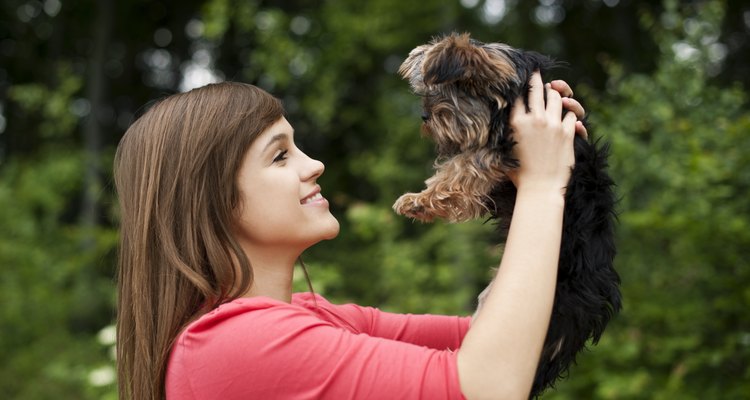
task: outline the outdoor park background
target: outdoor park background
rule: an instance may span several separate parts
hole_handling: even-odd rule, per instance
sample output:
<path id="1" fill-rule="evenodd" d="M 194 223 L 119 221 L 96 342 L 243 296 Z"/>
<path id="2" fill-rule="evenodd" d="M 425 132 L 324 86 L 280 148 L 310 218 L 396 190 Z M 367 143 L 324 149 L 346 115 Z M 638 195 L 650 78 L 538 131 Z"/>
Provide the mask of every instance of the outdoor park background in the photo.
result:
<path id="1" fill-rule="evenodd" d="M 246 0 L 118 1 L 2 0 L 0 12 L 0 399 L 115 399 L 112 355 L 117 212 L 110 169 L 116 144 L 135 115 L 149 100 L 217 80 L 237 80 L 256 84 L 283 98 L 302 148 L 328 165 L 321 183 L 342 226 L 340 237 L 311 249 L 305 256 L 316 290 L 337 302 L 352 301 L 393 311 L 468 314 L 502 252 L 488 223 L 419 225 L 394 214 L 389 207 L 402 192 L 420 190 L 431 170 L 432 144 L 419 136 L 420 101 L 394 72 L 411 49 L 442 33 L 467 31 L 482 41 L 499 41 L 549 54 L 570 65 L 545 78 L 566 78 L 590 114 L 591 132 L 612 143 L 611 169 L 621 201 L 616 265 L 622 277 L 624 310 L 610 325 L 601 342 L 579 358 L 579 364 L 547 399 L 750 399 L 750 107 L 750 4 L 741 1 L 515 0 L 400 0 L 260 1 Z"/>

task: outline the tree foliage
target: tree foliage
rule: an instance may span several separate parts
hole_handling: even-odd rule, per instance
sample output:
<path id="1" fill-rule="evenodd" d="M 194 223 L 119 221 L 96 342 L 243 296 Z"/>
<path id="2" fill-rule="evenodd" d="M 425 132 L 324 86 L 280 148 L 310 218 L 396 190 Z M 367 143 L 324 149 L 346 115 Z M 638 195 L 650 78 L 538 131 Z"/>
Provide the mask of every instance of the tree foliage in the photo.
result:
<path id="1" fill-rule="evenodd" d="M 390 204 L 403 192 L 420 190 L 432 167 L 432 144 L 419 135 L 420 101 L 395 72 L 410 49 L 442 33 L 466 30 L 482 41 L 499 41 L 548 53 L 570 65 L 554 73 L 570 82 L 590 115 L 593 133 L 612 143 L 611 167 L 621 196 L 617 267 L 623 277 L 624 311 L 558 387 L 544 398 L 665 399 L 743 398 L 750 390 L 750 264 L 750 204 L 746 198 L 750 184 L 750 113 L 745 85 L 750 29 L 741 16 L 750 14 L 750 6 L 716 0 L 655 3 L 623 0 L 485 1 L 259 1 L 205 0 L 120 2 L 7 0 L 0 7 L 0 263 L 5 271 L 0 277 L 0 398 L 113 398 L 110 325 L 113 321 L 116 212 L 109 182 L 112 151 L 125 128 L 147 101 L 215 78 L 253 82 L 283 99 L 302 149 L 327 164 L 320 184 L 343 228 L 340 237 L 312 248 L 304 256 L 316 290 L 337 301 L 353 301 L 397 312 L 471 313 L 476 295 L 487 282 L 503 251 L 489 223 L 418 224 L 393 214 Z M 111 34 L 102 35 L 101 15 L 112 16 Z M 104 74 L 95 86 L 91 76 L 99 66 Z M 82 217 L 93 212 L 93 226 Z"/>
<path id="2" fill-rule="evenodd" d="M 655 37 L 661 51 L 656 72 L 648 75 L 627 73 L 616 64 L 609 65 L 610 79 L 607 92 L 589 95 L 596 100 L 589 103 L 596 129 L 613 141 L 612 168 L 622 197 L 617 266 L 623 277 L 625 309 L 603 341 L 562 387 L 560 398 L 592 397 L 606 399 L 622 398 L 687 399 L 739 399 L 750 393 L 750 322 L 746 317 L 750 299 L 750 224 L 747 194 L 750 177 L 745 171 L 750 159 L 750 117 L 746 95 L 739 86 L 718 87 L 708 83 L 713 42 L 705 38 L 716 37 L 723 10 L 719 3 L 707 3 L 679 11 L 675 2 L 667 2 L 668 8 L 662 15 L 644 15 L 644 23 Z"/>

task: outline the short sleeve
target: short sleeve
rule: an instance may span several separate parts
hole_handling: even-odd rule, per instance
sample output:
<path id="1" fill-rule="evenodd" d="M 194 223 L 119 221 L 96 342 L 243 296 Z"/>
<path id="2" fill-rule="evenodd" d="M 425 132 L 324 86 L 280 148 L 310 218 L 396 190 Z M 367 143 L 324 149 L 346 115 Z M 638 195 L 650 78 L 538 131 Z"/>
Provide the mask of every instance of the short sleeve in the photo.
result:
<path id="1" fill-rule="evenodd" d="M 456 353 L 448 350 L 438 350 L 399 341 L 355 333 L 319 318 L 303 308 L 290 305 L 277 305 L 264 309 L 223 313 L 221 317 L 209 318 L 194 324 L 180 336 L 173 349 L 167 375 L 167 398 L 175 398 L 171 393 L 203 399 L 421 399 L 462 399 L 456 365 Z"/>

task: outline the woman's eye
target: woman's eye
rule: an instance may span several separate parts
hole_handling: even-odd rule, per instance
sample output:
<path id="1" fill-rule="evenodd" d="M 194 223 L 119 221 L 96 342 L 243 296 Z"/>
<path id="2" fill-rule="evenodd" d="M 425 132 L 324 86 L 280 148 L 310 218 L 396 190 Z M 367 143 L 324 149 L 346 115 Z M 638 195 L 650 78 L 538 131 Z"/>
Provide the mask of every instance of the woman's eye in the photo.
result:
<path id="1" fill-rule="evenodd" d="M 273 160 L 274 163 L 286 160 L 288 152 L 287 150 L 282 150 Z"/>

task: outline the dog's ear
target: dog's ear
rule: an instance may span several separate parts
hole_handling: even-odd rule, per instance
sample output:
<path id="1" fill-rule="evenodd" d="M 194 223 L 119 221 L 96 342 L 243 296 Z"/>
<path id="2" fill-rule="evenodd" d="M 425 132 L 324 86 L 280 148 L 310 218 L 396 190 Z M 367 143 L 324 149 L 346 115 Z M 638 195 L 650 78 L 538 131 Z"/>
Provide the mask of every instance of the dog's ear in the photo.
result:
<path id="1" fill-rule="evenodd" d="M 433 47 L 432 45 L 422 45 L 413 49 L 409 54 L 405 61 L 401 65 L 398 72 L 403 78 L 408 80 L 413 90 L 419 94 L 424 94 L 425 90 L 424 80 L 422 74 L 422 65 L 425 54 L 429 49 Z"/>
<path id="2" fill-rule="evenodd" d="M 506 57 L 503 53 L 494 52 L 488 53 L 481 44 L 473 43 L 468 33 L 462 34 L 452 34 L 438 41 L 434 42 L 432 47 L 423 56 L 422 70 L 424 83 L 428 85 L 447 84 L 459 81 L 478 88 L 488 84 L 495 86 L 506 80 L 516 80 L 516 69 L 510 58 Z"/>

